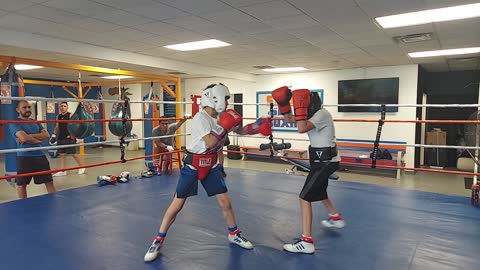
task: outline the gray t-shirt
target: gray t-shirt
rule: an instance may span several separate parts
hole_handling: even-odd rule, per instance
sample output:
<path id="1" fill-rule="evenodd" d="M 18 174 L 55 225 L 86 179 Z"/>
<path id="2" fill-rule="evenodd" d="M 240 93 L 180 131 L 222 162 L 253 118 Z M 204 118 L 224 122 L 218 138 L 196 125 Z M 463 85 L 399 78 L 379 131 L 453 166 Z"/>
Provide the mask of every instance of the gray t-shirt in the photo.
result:
<path id="1" fill-rule="evenodd" d="M 155 127 L 152 131 L 152 136 L 157 137 L 155 136 L 160 136 L 171 135 L 175 134 L 175 133 L 177 129 L 177 123 L 174 123 L 169 125 L 166 133 L 163 133 L 160 126 Z M 159 141 L 167 145 L 173 146 L 175 141 L 174 138 L 175 137 L 171 137 L 167 138 L 155 139 L 156 140 L 161 140 Z"/>
<path id="2" fill-rule="evenodd" d="M 333 119 L 330 113 L 325 109 L 319 109 L 309 120 L 315 127 L 315 128 L 307 132 L 310 142 L 311 147 L 332 147 L 336 145 L 336 141 L 334 124 Z M 335 156 L 337 157 L 332 158 L 332 161 L 340 161 L 339 155 Z"/>

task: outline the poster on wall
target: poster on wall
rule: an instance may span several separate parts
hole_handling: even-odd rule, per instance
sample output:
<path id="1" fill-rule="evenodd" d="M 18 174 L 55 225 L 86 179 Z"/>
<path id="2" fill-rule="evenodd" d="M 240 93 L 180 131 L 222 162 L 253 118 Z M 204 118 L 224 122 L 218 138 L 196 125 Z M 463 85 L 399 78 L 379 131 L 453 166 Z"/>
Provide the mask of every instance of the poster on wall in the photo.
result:
<path id="1" fill-rule="evenodd" d="M 271 95 L 272 91 L 256 91 L 256 103 L 259 104 L 270 103 L 274 102 L 273 113 L 273 117 L 283 117 L 278 111 L 278 106 L 274 101 Z M 296 123 L 287 123 L 282 120 L 273 120 L 273 131 L 288 132 L 296 132 L 297 128 Z M 266 105 L 257 105 L 256 116 L 257 118 L 262 117 L 270 117 L 270 107 Z M 323 89 L 312 89 L 311 92 L 318 92 L 320 97 L 322 101 L 324 100 Z M 292 113 L 294 111 L 292 105 Z M 291 106 L 293 101 L 290 101 Z"/>
<path id="2" fill-rule="evenodd" d="M 172 118 L 176 117 L 176 104 L 164 104 L 164 114 L 162 114 L 166 117 Z M 171 101 L 175 102 L 176 100 L 176 98 L 171 96 L 165 91 L 163 91 L 163 101 Z M 175 90 L 175 85 L 168 85 L 173 92 L 175 93 L 176 89 Z"/>
<path id="3" fill-rule="evenodd" d="M 3 84 L 1 86 L 1 96 L 6 97 L 11 97 L 11 85 Z M 1 104 L 10 104 L 13 102 L 9 99 L 4 99 L 6 100 L 1 100 Z"/>

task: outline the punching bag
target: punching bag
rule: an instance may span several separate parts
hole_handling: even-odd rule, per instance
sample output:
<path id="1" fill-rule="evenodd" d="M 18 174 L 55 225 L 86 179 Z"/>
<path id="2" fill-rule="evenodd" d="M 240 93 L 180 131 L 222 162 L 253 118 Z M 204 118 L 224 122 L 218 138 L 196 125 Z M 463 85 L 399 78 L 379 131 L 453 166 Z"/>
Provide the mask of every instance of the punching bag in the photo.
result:
<path id="1" fill-rule="evenodd" d="M 46 120 L 55 120 L 57 119 L 58 111 L 58 103 L 54 101 L 47 101 L 46 104 Z M 49 134 L 53 134 L 55 129 L 56 123 L 47 123 L 47 130 Z M 57 149 L 50 149 L 49 148 L 48 153 L 52 158 L 56 158 L 58 156 L 58 152 Z M 56 97 L 54 97 L 53 86 L 50 91 L 51 91 L 50 96 L 52 99 Z M 48 147 L 48 141 L 47 143 L 46 141 L 47 145 Z"/>
<path id="2" fill-rule="evenodd" d="M 83 139 L 92 135 L 94 131 L 95 127 L 94 122 L 84 122 L 80 123 L 76 122 L 67 124 L 67 129 L 70 135 L 80 139 Z M 93 120 L 92 109 L 89 103 L 80 102 L 77 107 L 74 113 L 70 116 L 70 120 Z"/>
<path id="3" fill-rule="evenodd" d="M 24 92 L 23 81 L 20 75 L 15 71 L 14 64 L 10 64 L 6 72 L 2 76 L 0 87 L 2 96 L 7 97 L 22 97 L 26 94 Z M 17 101 L 9 100 L 1 100 L 1 118 L 4 120 L 16 120 L 18 117 L 16 110 Z M 17 174 L 16 161 L 16 152 L 5 154 L 5 175 L 13 175 Z M 4 142 L 3 144 L 5 149 L 16 149 L 17 145 L 15 139 L 11 134 L 8 125 L 3 125 L 4 133 Z M 7 180 L 8 182 L 15 183 L 15 177 Z"/>
<path id="4" fill-rule="evenodd" d="M 106 122 L 95 122 L 95 136 L 97 137 L 97 141 L 105 141 L 106 139 L 105 135 L 106 127 Z M 94 119 L 100 119 L 105 120 L 105 103 L 103 102 L 101 103 L 95 103 L 93 112 L 94 114 Z M 97 99 L 99 100 L 103 100 L 103 97 L 100 86 L 97 90 Z"/>
<path id="5" fill-rule="evenodd" d="M 108 125 L 110 132 L 116 136 L 120 137 L 129 135 L 132 129 L 132 122 L 128 120 L 125 124 L 126 126 L 126 130 L 124 130 L 124 125 L 122 121 L 109 121 Z M 115 103 L 112 108 L 111 117 L 111 119 L 123 119 L 125 106 L 125 103 Z M 125 119 L 129 119 L 130 118 L 129 111 L 129 104 L 126 109 Z"/>
<path id="6" fill-rule="evenodd" d="M 154 103 L 144 103 L 144 119 L 153 118 L 159 118 L 158 104 Z M 158 125 L 158 121 L 144 121 L 144 137 L 148 138 L 152 136 L 152 130 Z M 153 155 L 153 140 L 145 140 L 144 145 L 145 143 L 145 156 Z M 158 96 L 153 94 L 153 85 L 151 85 L 150 93 L 143 97 L 143 101 L 155 100 L 159 100 Z M 156 168 L 153 165 L 153 161 L 152 157 L 145 157 L 145 164 L 147 168 L 154 169 Z"/>

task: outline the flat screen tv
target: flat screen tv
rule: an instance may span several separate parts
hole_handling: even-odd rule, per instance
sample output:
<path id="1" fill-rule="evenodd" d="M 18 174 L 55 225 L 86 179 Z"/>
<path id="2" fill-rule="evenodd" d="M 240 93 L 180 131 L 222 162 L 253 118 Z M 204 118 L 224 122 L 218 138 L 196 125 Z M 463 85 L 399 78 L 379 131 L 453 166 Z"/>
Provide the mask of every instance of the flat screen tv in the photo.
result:
<path id="1" fill-rule="evenodd" d="M 357 80 L 338 80 L 338 105 L 347 104 L 398 104 L 399 88 L 399 77 L 394 78 L 361 79 Z M 381 112 L 381 106 L 338 106 L 338 112 Z M 386 112 L 398 112 L 398 107 L 390 107 L 386 106 Z"/>

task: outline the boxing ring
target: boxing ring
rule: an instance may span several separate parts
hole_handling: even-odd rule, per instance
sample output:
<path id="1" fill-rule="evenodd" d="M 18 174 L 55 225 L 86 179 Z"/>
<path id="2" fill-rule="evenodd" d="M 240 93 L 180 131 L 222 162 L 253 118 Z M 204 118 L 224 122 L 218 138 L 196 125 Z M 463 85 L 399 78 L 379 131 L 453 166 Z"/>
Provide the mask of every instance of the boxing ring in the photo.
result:
<path id="1" fill-rule="evenodd" d="M 328 213 L 319 205 L 314 206 L 314 228 L 317 251 L 312 255 L 291 254 L 282 250 L 282 244 L 289 241 L 300 232 L 297 197 L 305 177 L 300 176 L 234 169 L 229 169 L 228 185 L 239 223 L 244 233 L 256 245 L 252 251 L 228 243 L 221 213 L 215 202 L 208 198 L 204 192 L 189 200 L 170 231 L 159 258 L 150 264 L 143 263 L 143 255 L 175 190 L 178 171 L 174 175 L 148 178 L 136 178 L 123 185 L 111 185 L 100 188 L 94 185 L 13 202 L 0 204 L 1 229 L 4 233 L 1 244 L 0 260 L 4 269 L 181 269 L 423 269 L 477 269 L 479 261 L 478 257 L 480 233 L 480 209 L 471 207 L 465 197 L 389 188 L 343 181 L 330 181 L 329 192 L 348 221 L 348 226 L 339 231 L 321 228 L 319 219 Z M 24 253 L 29 259 L 21 258 Z"/>
<path id="2" fill-rule="evenodd" d="M 172 175 L 155 176 L 148 178 L 139 177 L 138 168 L 132 170 L 128 183 L 122 184 L 99 182 L 98 184 L 0 204 L 0 227 L 4 232 L 0 244 L 0 263 L 4 269 L 249 269 L 477 269 L 479 264 L 480 208 L 471 205 L 478 205 L 478 172 L 451 172 L 433 169 L 397 167 L 393 169 L 468 175 L 474 177 L 471 198 L 433 193 L 398 189 L 350 182 L 348 178 L 329 182 L 329 192 L 349 225 L 341 230 L 327 229 L 320 226 L 321 217 L 328 216 L 323 207 L 315 204 L 313 227 L 316 249 L 313 255 L 286 253 L 281 247 L 301 233 L 298 195 L 305 180 L 304 176 L 229 168 L 229 175 L 226 181 L 239 225 L 245 235 L 255 246 L 253 250 L 246 250 L 228 242 L 223 218 L 216 203 L 202 191 L 195 197 L 188 200 L 187 205 L 177 218 L 166 239 L 158 259 L 148 264 L 143 262 L 143 256 L 157 227 L 175 192 L 180 170 L 174 170 Z M 120 143 L 120 159 L 73 167 L 49 170 L 48 173 L 111 165 L 141 159 L 148 160 L 166 153 L 153 155 L 147 151 L 144 156 L 131 157 L 125 154 L 125 144 L 139 140 L 150 141 L 164 136 L 126 139 L 124 133 L 119 140 L 77 144 L 81 146 L 94 146 L 107 143 Z M 270 154 L 257 154 L 269 158 L 276 158 L 302 166 L 308 166 L 307 159 L 274 154 L 274 150 L 283 150 L 273 140 L 285 140 L 270 133 L 266 150 L 270 148 Z M 137 119 L 124 117 L 120 119 L 69 120 L 70 123 L 121 122 L 125 131 L 125 123 L 139 121 L 144 122 L 161 120 L 154 117 Z M 383 124 L 391 122 L 424 123 L 442 120 L 389 120 L 383 118 L 379 120 L 365 119 L 334 119 L 341 122 L 379 122 L 379 132 Z M 119 103 L 118 100 L 94 100 L 78 98 L 54 100 L 100 103 Z M 423 145 L 411 144 L 404 147 L 460 148 L 456 146 Z M 176 101 L 177 113 L 182 105 L 192 104 L 192 112 L 199 107 L 197 103 Z M 375 164 L 379 142 L 377 136 L 372 168 L 389 167 Z M 0 97 L 0 100 L 29 100 L 24 97 Z M 129 102 L 148 104 L 168 102 L 151 100 Z M 60 123 L 62 120 L 39 120 L 34 123 Z M 39 150 L 59 149 L 60 145 L 35 148 Z M 1 154 L 10 154 L 20 151 L 16 149 L 4 149 Z M 15 120 L 0 120 L 1 124 L 17 123 Z M 17 175 L 0 176 L 0 180 L 11 179 Z M 177 114 L 177 118 L 161 118 L 165 120 L 184 119 Z M 462 148 L 478 151 L 478 146 Z M 463 122 L 478 125 L 479 120 Z M 38 175 L 46 172 L 36 172 L 22 175 Z M 34 98 L 38 100 L 51 101 L 51 98 Z M 270 118 L 274 119 L 270 102 Z M 224 151 L 243 154 L 242 151 Z M 169 153 L 179 153 L 184 151 L 176 150 Z M 246 116 L 243 120 L 255 120 Z M 189 136 L 185 133 L 174 136 Z M 21 258 L 26 253 L 29 259 Z"/>

